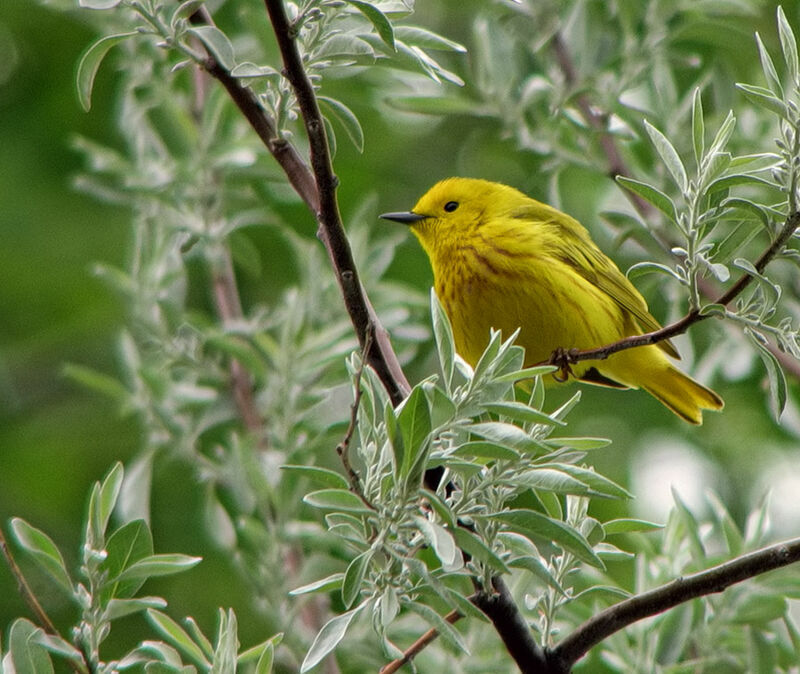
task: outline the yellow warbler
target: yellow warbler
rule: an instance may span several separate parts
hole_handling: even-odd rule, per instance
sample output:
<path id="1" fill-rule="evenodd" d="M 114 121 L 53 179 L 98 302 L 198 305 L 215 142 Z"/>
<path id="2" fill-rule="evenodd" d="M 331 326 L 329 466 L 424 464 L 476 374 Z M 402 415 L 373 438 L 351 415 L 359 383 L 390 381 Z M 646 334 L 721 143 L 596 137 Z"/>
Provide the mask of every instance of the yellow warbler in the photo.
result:
<path id="1" fill-rule="evenodd" d="M 625 337 L 659 329 L 659 324 L 649 312 L 645 300 L 611 260 L 594 244 L 585 228 L 573 218 L 506 185 L 477 179 L 449 178 L 434 185 L 409 212 L 387 213 L 380 217 L 409 225 L 431 260 L 437 294 L 451 322 L 457 352 L 474 367 L 487 344 L 492 326 L 507 335 L 520 328 L 517 343 L 526 348 L 526 367 L 548 360 L 556 349 L 585 349 L 603 346 Z M 675 368 L 664 354 L 679 357 L 671 342 L 620 351 L 604 360 L 582 361 L 572 366 L 572 376 L 589 383 L 620 388 L 642 388 L 689 423 L 702 424 L 702 409 L 718 410 L 724 406 L 721 397 Z"/>

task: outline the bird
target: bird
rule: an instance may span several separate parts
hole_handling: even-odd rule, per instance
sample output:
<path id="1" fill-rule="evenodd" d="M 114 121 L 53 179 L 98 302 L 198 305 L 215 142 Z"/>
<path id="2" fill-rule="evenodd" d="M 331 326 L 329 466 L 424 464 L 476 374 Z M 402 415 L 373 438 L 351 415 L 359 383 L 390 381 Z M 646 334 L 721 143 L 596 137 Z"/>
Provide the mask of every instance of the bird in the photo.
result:
<path id="1" fill-rule="evenodd" d="M 525 367 L 555 361 L 555 355 L 604 346 L 625 337 L 660 329 L 644 298 L 610 258 L 592 240 L 587 230 L 574 218 L 507 185 L 482 179 L 455 177 L 439 181 L 424 194 L 410 211 L 385 213 L 379 217 L 408 225 L 429 257 L 434 277 L 434 289 L 451 323 L 457 353 L 474 368 L 489 341 L 491 328 L 507 336 L 519 329 L 516 342 L 525 348 Z M 585 360 L 562 367 L 567 376 L 591 384 L 624 389 L 643 389 L 685 421 L 701 425 L 703 410 L 721 410 L 724 404 L 719 395 L 675 367 L 668 357 L 680 358 L 673 344 L 667 341 L 622 350 L 602 360 Z M 547 376 L 547 385 L 565 379 L 556 372 Z"/>

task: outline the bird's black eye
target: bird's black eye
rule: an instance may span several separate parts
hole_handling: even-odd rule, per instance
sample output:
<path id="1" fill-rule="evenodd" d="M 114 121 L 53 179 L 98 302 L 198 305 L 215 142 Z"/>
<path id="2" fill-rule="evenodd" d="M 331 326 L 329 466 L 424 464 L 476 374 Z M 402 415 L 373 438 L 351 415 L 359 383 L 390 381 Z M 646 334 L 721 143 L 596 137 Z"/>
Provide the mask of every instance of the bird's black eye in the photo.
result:
<path id="1" fill-rule="evenodd" d="M 447 212 L 451 212 L 455 211 L 458 207 L 459 203 L 455 201 L 448 201 L 444 206 L 444 210 Z"/>

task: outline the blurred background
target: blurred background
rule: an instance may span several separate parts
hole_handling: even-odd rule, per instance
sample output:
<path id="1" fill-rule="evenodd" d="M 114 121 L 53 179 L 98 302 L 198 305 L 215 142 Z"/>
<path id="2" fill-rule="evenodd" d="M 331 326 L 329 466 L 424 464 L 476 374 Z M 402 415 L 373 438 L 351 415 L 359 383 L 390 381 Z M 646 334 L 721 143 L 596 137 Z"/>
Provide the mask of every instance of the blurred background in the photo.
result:
<path id="1" fill-rule="evenodd" d="M 137 420 L 120 416 L 113 402 L 63 376 L 64 364 L 75 363 L 113 374 L 119 370 L 117 339 L 127 312 L 119 297 L 93 272 L 96 262 L 125 267 L 131 248 L 130 216 L 125 208 L 97 201 L 73 188 L 73 180 L 86 164 L 73 145 L 79 136 L 116 147 L 121 143 L 116 126 L 114 57 L 99 70 L 89 114 L 78 105 L 75 84 L 76 61 L 96 35 L 80 11 L 61 13 L 35 2 L 5 2 L 0 9 L 0 524 L 17 515 L 49 533 L 73 565 L 77 562 L 87 490 L 116 461 L 129 461 L 143 443 Z M 725 397 L 726 407 L 722 414 L 707 414 L 702 428 L 685 426 L 645 393 L 584 388 L 581 406 L 569 425 L 570 434 L 612 438 L 614 444 L 591 457 L 598 470 L 627 485 L 637 497 L 630 509 L 643 517 L 660 520 L 672 502 L 673 486 L 692 508 L 704 509 L 704 490 L 714 488 L 739 522 L 769 492 L 776 531 L 796 535 L 800 470 L 797 453 L 800 418 L 794 398 L 798 383 L 790 377 L 790 401 L 779 426 L 770 414 L 763 367 L 743 343 L 727 337 L 724 352 L 714 351 L 721 330 L 708 322 L 677 342 L 685 364 Z M 341 139 L 335 161 L 344 218 L 360 211 L 370 229 L 393 227 L 375 217 L 384 211 L 409 209 L 430 184 L 448 175 L 467 175 L 507 182 L 578 217 L 624 271 L 642 252 L 636 245 L 614 247 L 614 234 L 596 213 L 626 202 L 619 189 L 600 172 L 563 160 L 557 172 L 552 171 L 552 157 L 523 144 L 496 115 L 423 115 L 388 106 L 378 82 L 368 82 L 374 95 L 352 105 L 366 133 L 363 154 Z M 238 577 L 224 551 L 210 543 L 199 519 L 203 489 L 178 459 L 159 462 L 153 478 L 153 525 L 156 551 L 202 555 L 207 562 L 162 588 L 154 582 L 147 594 L 165 593 L 175 616 L 190 614 L 210 629 L 218 606 L 236 606 L 244 644 L 261 636 L 248 585 Z M 701 57 L 722 59 L 715 73 L 723 81 L 759 82 L 760 72 L 752 31 L 758 29 L 769 46 L 776 47 L 775 2 L 753 2 L 749 10 L 715 22 L 706 15 L 669 28 Z M 255 225 L 243 231 L 259 250 L 258 272 L 237 270 L 247 305 L 272 302 L 295 280 L 282 238 Z M 475 49 L 479 43 L 478 1 L 423 3 L 413 20 Z M 426 299 L 432 278 L 426 258 L 414 239 L 388 236 L 395 256 L 387 274 Z M 0 630 L 27 611 L 4 564 L 0 566 Z M 636 281 L 660 321 L 676 317 L 656 278 Z M 708 115 L 718 123 L 730 107 L 743 104 L 732 87 L 714 90 L 705 102 Z M 305 210 L 291 203 L 275 205 L 302 235 L 313 238 L 314 222 Z M 31 568 L 33 587 L 43 591 L 56 621 L 68 620 L 72 611 Z M 428 343 L 412 360 L 408 371 L 414 381 L 427 375 L 432 367 Z M 351 87 L 365 86 L 356 77 L 325 80 L 331 94 L 347 101 Z M 466 78 L 473 52 L 447 55 L 447 66 Z M 554 407 L 574 392 L 574 386 L 548 393 L 548 407 Z M 787 2 L 788 15 L 797 28 L 798 6 Z M 744 115 L 741 145 L 746 145 L 748 129 Z M 409 79 L 407 94 L 419 93 Z M 465 96 L 478 95 L 468 84 Z M 609 512 L 628 506 L 612 503 Z"/>

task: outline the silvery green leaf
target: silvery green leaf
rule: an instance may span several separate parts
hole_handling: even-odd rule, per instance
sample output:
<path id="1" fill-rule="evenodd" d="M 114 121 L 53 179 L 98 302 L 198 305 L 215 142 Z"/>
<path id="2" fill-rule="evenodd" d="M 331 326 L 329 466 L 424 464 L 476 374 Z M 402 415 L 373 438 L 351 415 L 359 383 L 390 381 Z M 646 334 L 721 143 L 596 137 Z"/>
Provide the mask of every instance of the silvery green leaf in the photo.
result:
<path id="1" fill-rule="evenodd" d="M 310 493 L 303 497 L 304 502 L 317 508 L 326 509 L 337 511 L 358 512 L 371 512 L 358 496 L 350 491 L 345 489 L 322 489 Z"/>
<path id="2" fill-rule="evenodd" d="M 205 668 L 211 665 L 202 650 L 182 627 L 169 616 L 155 609 L 148 609 L 146 615 L 149 621 L 158 633 L 186 655 L 194 662 L 198 665 Z"/>
<path id="3" fill-rule="evenodd" d="M 355 147 L 359 152 L 363 152 L 364 146 L 364 136 L 362 128 L 358 119 L 352 111 L 345 104 L 338 100 L 325 96 L 319 95 L 317 98 L 329 115 L 335 119 L 342 127 Z"/>
<path id="4" fill-rule="evenodd" d="M 359 595 L 365 574 L 373 555 L 372 549 L 368 549 L 360 554 L 350 562 L 344 575 L 341 590 L 342 600 L 346 608 L 350 608 Z"/>
<path id="5" fill-rule="evenodd" d="M 561 521 L 552 518 L 535 511 L 516 509 L 486 515 L 486 517 L 504 524 L 512 530 L 532 539 L 540 538 L 554 543 L 588 564 L 601 569 L 605 568 L 603 563 L 597 556 L 585 538 L 573 528 Z"/>
<path id="6" fill-rule="evenodd" d="M 454 371 L 455 353 L 454 339 L 450 322 L 433 288 L 431 288 L 430 296 L 431 312 L 434 336 L 446 388 L 449 393 L 451 390 Z"/>
<path id="7" fill-rule="evenodd" d="M 403 439 L 403 444 L 405 449 L 400 474 L 401 479 L 415 480 L 416 476 L 412 475 L 412 470 L 429 448 L 428 437 L 431 431 L 431 418 L 426 395 L 422 387 L 418 385 L 412 391 L 397 414 L 397 424 Z"/>
<path id="8" fill-rule="evenodd" d="M 174 11 L 170 20 L 170 25 L 174 33 L 179 22 L 183 20 L 188 19 L 199 9 L 204 5 L 205 0 L 185 0 Z"/>
<path id="9" fill-rule="evenodd" d="M 677 223 L 677 213 L 673 202 L 668 196 L 653 186 L 643 182 L 622 176 L 616 176 L 616 181 L 626 189 L 638 195 L 661 211 L 672 221 Z"/>
<path id="10" fill-rule="evenodd" d="M 723 151 L 727 144 L 736 126 L 736 119 L 731 110 L 729 112 L 716 134 L 707 153 L 707 156 L 712 156 L 717 153 Z"/>
<path id="11" fill-rule="evenodd" d="M 563 422 L 553 419 L 547 414 L 522 403 L 513 401 L 499 401 L 483 403 L 482 407 L 488 412 L 506 417 L 518 423 L 528 423 L 564 426 Z"/>
<path id="12" fill-rule="evenodd" d="M 479 537 L 466 529 L 458 526 L 451 530 L 456 542 L 462 550 L 500 573 L 509 573 L 508 568 L 504 561 Z"/>
<path id="13" fill-rule="evenodd" d="M 651 140 L 659 155 L 669 171 L 678 187 L 682 192 L 686 192 L 688 185 L 688 180 L 685 168 L 677 152 L 672 144 L 662 132 L 645 120 L 644 124 L 647 132 Z"/>
<path id="14" fill-rule="evenodd" d="M 764 44 L 758 32 L 756 32 L 755 36 L 762 68 L 770 88 L 773 93 L 779 97 L 783 97 L 783 88 L 771 57 Z"/>
<path id="15" fill-rule="evenodd" d="M 102 37 L 91 45 L 82 55 L 78 64 L 76 76 L 77 92 L 80 104 L 87 113 L 91 107 L 91 95 L 95 78 L 103 59 L 111 48 L 128 38 L 139 34 L 135 32 L 126 32 Z M 110 0 L 116 5 L 120 0 Z"/>
<path id="16" fill-rule="evenodd" d="M 772 91 L 763 87 L 742 83 L 736 83 L 735 85 L 751 102 L 772 112 L 782 118 L 786 119 L 788 115 L 788 111 L 785 103 L 774 95 Z"/>
<path id="17" fill-rule="evenodd" d="M 11 529 L 17 541 L 32 557 L 37 564 L 64 590 L 68 593 L 72 593 L 72 582 L 61 554 L 56 545 L 48 535 L 19 518 L 12 518 L 11 523 Z"/>
<path id="18" fill-rule="evenodd" d="M 698 166 L 702 165 L 704 153 L 704 143 L 705 131 L 703 111 L 701 91 L 698 86 L 694 91 L 693 97 L 692 116 L 692 126 L 693 146 L 696 162 Z"/>
<path id="19" fill-rule="evenodd" d="M 754 338 L 750 341 L 755 345 L 767 371 L 769 383 L 770 397 L 770 406 L 776 420 L 779 420 L 787 402 L 787 384 L 785 375 L 778 359 L 761 340 Z M 751 336 L 754 337 L 756 333 L 748 330 Z"/>
<path id="20" fill-rule="evenodd" d="M 792 29 L 781 6 L 779 6 L 777 12 L 778 28 L 781 45 L 785 61 L 790 75 L 794 82 L 800 82 L 800 63 L 798 59 L 798 51 L 796 38 Z"/>
<path id="21" fill-rule="evenodd" d="M 139 597 L 130 599 L 110 599 L 103 614 L 104 619 L 111 621 L 148 609 L 161 609 L 166 608 L 167 603 L 163 598 L 157 597 Z"/>
<path id="22" fill-rule="evenodd" d="M 54 670 L 48 651 L 38 640 L 40 634 L 42 630 L 26 619 L 17 619 L 12 623 L 8 637 L 8 648 L 14 674 L 53 674 Z"/>
<path id="23" fill-rule="evenodd" d="M 631 518 L 621 518 L 604 522 L 603 526 L 606 536 L 625 533 L 633 533 L 653 531 L 663 528 L 663 525 L 643 520 Z"/>
<path id="24" fill-rule="evenodd" d="M 396 35 L 406 43 L 412 45 L 426 49 L 453 51 L 461 53 L 466 53 L 467 49 L 461 44 L 420 27 L 400 25 L 395 28 Z"/>
<path id="25" fill-rule="evenodd" d="M 632 265 L 628 270 L 626 274 L 629 279 L 635 279 L 641 276 L 651 273 L 661 273 L 677 280 L 681 283 L 685 283 L 681 276 L 672 268 L 666 265 L 659 263 L 646 261 Z"/>
<path id="26" fill-rule="evenodd" d="M 402 605 L 418 615 L 430 625 L 438 631 L 439 635 L 450 648 L 456 652 L 460 652 L 469 655 L 470 652 L 463 637 L 451 623 L 443 619 L 436 611 L 424 604 L 414 601 L 406 601 Z"/>
<path id="27" fill-rule="evenodd" d="M 368 599 L 355 608 L 331 619 L 325 624 L 315 638 L 301 666 L 301 674 L 310 670 L 335 648 L 344 636 L 351 622 L 367 604 Z"/>
<path id="28" fill-rule="evenodd" d="M 547 446 L 522 429 L 514 425 L 501 422 L 482 422 L 463 427 L 467 431 L 501 445 L 504 445 L 524 452 L 537 453 L 550 450 Z"/>
<path id="29" fill-rule="evenodd" d="M 105 548 L 107 555 L 99 568 L 107 573 L 108 581 L 102 589 L 102 597 L 105 602 L 115 598 L 130 598 L 134 596 L 143 583 L 145 579 L 141 577 L 124 582 L 116 580 L 123 571 L 134 563 L 153 554 L 153 547 L 152 536 L 149 528 L 143 520 L 134 520 L 117 529 L 108 539 Z"/>
<path id="30" fill-rule="evenodd" d="M 329 469 L 315 466 L 285 464 L 280 466 L 280 470 L 287 474 L 305 478 L 325 486 L 340 489 L 347 489 L 349 485 L 346 479 L 338 473 Z"/>
<path id="31" fill-rule="evenodd" d="M 122 582 L 129 580 L 150 578 L 151 577 L 169 575 L 187 570 L 197 565 L 203 558 L 179 554 L 156 554 L 141 559 L 126 568 L 115 580 Z"/>
<path id="32" fill-rule="evenodd" d="M 345 2 L 359 10 L 372 24 L 378 34 L 386 45 L 392 49 L 395 49 L 395 43 L 394 30 L 391 23 L 380 9 L 375 4 L 361 0 L 345 0 Z"/>
<path id="33" fill-rule="evenodd" d="M 223 67 L 230 71 L 234 68 L 236 64 L 233 46 L 227 36 L 221 30 L 214 26 L 206 25 L 192 26 L 187 31 L 196 36 Z"/>
<path id="34" fill-rule="evenodd" d="M 324 578 L 302 586 L 290 591 L 288 594 L 291 596 L 317 592 L 327 592 L 341 587 L 344 577 L 344 573 L 338 572 Z"/>
<path id="35" fill-rule="evenodd" d="M 460 551 L 457 547 L 450 531 L 424 517 L 416 516 L 414 520 L 425 538 L 430 545 L 441 562 L 443 570 L 447 572 L 457 571 L 463 567 L 463 558 Z"/>
<path id="36" fill-rule="evenodd" d="M 545 565 L 537 557 L 530 555 L 517 557 L 509 561 L 508 565 L 511 567 L 526 570 L 542 581 L 547 585 L 557 590 L 562 596 L 566 596 L 566 591 Z"/>

